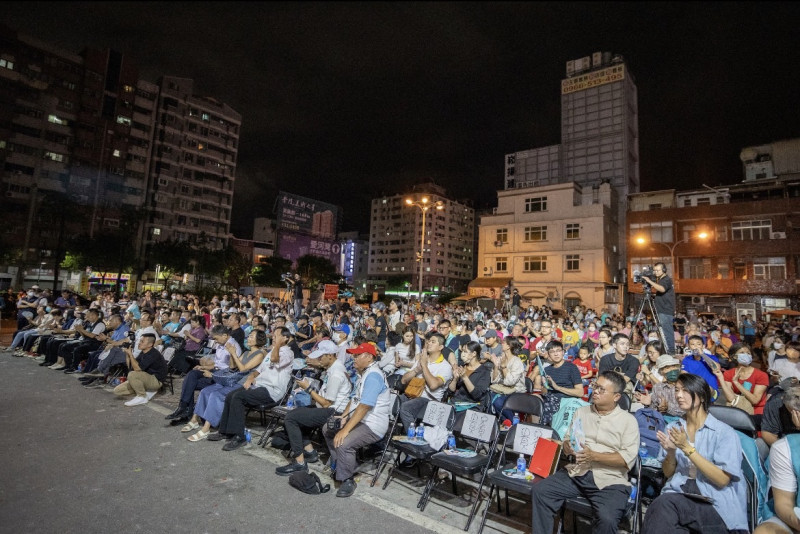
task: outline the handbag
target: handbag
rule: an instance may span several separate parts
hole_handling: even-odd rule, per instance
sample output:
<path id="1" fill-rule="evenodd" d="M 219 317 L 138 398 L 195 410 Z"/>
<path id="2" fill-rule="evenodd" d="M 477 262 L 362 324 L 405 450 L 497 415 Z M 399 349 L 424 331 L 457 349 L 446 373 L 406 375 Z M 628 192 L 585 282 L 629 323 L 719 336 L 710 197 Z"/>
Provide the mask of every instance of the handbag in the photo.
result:
<path id="1" fill-rule="evenodd" d="M 515 386 L 510 386 L 498 383 L 494 384 L 491 384 L 489 388 L 493 392 L 502 394 L 503 395 L 509 395 L 516 392 Z"/>
<path id="2" fill-rule="evenodd" d="M 411 381 L 405 386 L 404 394 L 407 398 L 412 399 L 420 397 L 424 391 L 426 383 L 424 377 L 416 377 L 411 379 Z"/>
<path id="3" fill-rule="evenodd" d="M 744 411 L 750 415 L 754 415 L 754 409 L 752 404 L 744 395 L 740 394 L 734 398 L 734 400 L 728 403 L 728 406 L 736 407 Z"/>
<path id="4" fill-rule="evenodd" d="M 331 489 L 329 484 L 322 485 L 321 481 L 316 473 L 310 473 L 309 471 L 303 470 L 291 474 L 289 478 L 289 485 L 304 493 L 315 495 L 328 492 Z"/>
<path id="5" fill-rule="evenodd" d="M 215 383 L 222 385 L 226 387 L 231 387 L 236 385 L 250 373 L 248 372 L 233 372 L 227 369 L 222 370 L 217 370 L 212 373 L 212 378 Z"/>

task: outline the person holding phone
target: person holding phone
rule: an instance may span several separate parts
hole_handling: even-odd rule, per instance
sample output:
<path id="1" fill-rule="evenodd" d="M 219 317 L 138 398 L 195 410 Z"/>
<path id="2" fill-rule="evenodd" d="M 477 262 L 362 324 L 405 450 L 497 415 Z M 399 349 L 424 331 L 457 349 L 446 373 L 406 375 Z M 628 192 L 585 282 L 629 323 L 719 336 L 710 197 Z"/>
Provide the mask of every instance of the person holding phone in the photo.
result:
<path id="1" fill-rule="evenodd" d="M 648 507 L 641 534 L 651 534 L 671 532 L 712 533 L 727 533 L 743 534 L 748 532 L 747 507 L 747 485 L 741 468 L 742 448 L 735 431 L 729 426 L 708 413 L 712 396 L 711 388 L 701 376 L 686 373 L 679 376 L 676 386 L 676 400 L 687 415 L 678 424 L 670 425 L 665 432 L 657 431 L 657 437 L 665 452 L 662 468 L 667 480 L 661 494 Z"/>

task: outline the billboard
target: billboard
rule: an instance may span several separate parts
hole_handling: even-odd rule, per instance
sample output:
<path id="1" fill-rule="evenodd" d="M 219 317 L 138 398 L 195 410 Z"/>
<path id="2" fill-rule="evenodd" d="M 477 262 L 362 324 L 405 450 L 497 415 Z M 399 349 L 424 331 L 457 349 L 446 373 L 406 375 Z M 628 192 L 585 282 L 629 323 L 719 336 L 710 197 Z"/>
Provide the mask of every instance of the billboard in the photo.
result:
<path id="1" fill-rule="evenodd" d="M 307 234 L 323 238 L 334 239 L 336 235 L 339 210 L 338 206 L 293 194 L 279 191 L 276 203 L 276 215 L 278 229 Z"/>
<path id="2" fill-rule="evenodd" d="M 620 64 L 611 67 L 562 80 L 562 95 L 568 94 L 590 88 L 622 80 L 625 78 L 624 65 Z"/>
<path id="3" fill-rule="evenodd" d="M 334 265 L 338 267 L 340 258 L 341 248 L 340 243 L 332 240 L 318 238 L 313 236 L 284 231 L 280 233 L 278 240 L 278 254 L 282 257 L 290 260 L 294 263 L 302 256 L 309 254 L 326 258 L 330 260 Z"/>

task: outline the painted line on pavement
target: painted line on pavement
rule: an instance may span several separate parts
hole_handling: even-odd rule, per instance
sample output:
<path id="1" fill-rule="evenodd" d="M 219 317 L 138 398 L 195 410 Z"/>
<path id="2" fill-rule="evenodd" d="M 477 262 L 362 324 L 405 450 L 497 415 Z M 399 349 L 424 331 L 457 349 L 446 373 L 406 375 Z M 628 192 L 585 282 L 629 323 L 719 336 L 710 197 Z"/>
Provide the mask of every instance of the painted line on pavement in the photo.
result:
<path id="1" fill-rule="evenodd" d="M 424 515 L 417 510 L 413 510 L 399 506 L 395 503 L 368 493 L 357 493 L 353 496 L 361 501 L 376 507 L 409 522 L 439 534 L 452 534 L 463 533 L 463 530 L 436 520 Z"/>

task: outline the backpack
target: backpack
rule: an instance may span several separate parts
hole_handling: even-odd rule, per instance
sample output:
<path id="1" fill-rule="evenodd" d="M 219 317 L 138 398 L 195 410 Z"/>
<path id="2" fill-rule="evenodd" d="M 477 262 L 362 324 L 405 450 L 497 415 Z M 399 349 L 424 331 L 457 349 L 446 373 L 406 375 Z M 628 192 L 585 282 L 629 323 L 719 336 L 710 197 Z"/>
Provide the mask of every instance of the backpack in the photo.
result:
<path id="1" fill-rule="evenodd" d="M 638 424 L 641 442 L 645 443 L 648 451 L 648 456 L 654 458 L 658 457 L 661 447 L 657 437 L 657 431 L 665 432 L 666 422 L 662 414 L 656 410 L 651 408 L 641 408 L 635 412 L 635 418 Z"/>
<path id="2" fill-rule="evenodd" d="M 330 491 L 330 485 L 328 484 L 323 485 L 316 473 L 311 473 L 306 470 L 292 473 L 289 478 L 289 485 L 306 494 L 316 495 Z"/>

